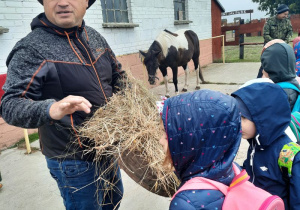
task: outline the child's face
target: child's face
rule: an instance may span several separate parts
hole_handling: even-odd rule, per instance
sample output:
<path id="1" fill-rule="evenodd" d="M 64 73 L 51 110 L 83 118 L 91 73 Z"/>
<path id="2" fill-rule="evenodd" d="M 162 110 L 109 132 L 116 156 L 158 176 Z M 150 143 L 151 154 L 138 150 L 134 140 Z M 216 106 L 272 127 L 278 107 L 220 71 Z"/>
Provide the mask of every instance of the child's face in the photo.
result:
<path id="1" fill-rule="evenodd" d="M 254 123 L 248 119 L 242 116 L 241 118 L 242 134 L 242 138 L 246 139 L 250 139 L 255 137 L 256 132 L 256 128 Z"/>
<path id="2" fill-rule="evenodd" d="M 262 71 L 262 75 L 263 73 L 262 78 L 269 78 L 269 77 L 268 73 L 264 70 Z"/>
<path id="3" fill-rule="evenodd" d="M 163 124 L 162 120 L 161 119 L 160 128 L 161 129 L 163 134 L 162 135 L 159 141 L 159 142 L 163 147 L 165 153 L 167 153 L 168 146 L 168 142 L 167 137 Z"/>

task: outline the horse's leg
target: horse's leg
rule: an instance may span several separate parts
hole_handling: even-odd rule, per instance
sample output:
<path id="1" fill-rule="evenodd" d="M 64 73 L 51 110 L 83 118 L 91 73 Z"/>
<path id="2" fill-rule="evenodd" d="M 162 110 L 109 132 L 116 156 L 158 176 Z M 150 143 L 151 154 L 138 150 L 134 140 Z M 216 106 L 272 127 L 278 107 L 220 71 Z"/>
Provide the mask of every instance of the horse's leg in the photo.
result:
<path id="1" fill-rule="evenodd" d="M 200 67 L 199 64 L 197 68 L 195 68 L 196 78 L 196 88 L 194 89 L 199 90 L 200 88 L 200 84 L 199 73 L 199 69 Z"/>
<path id="2" fill-rule="evenodd" d="M 188 65 L 186 64 L 187 65 L 183 65 L 183 66 L 185 73 L 185 84 L 183 90 L 182 88 L 182 92 L 187 92 L 188 83 L 189 71 Z"/>
<path id="3" fill-rule="evenodd" d="M 170 96 L 169 90 L 168 87 L 168 81 L 167 68 L 164 68 L 160 67 L 160 69 L 162 73 L 163 77 L 166 90 L 166 92 L 165 97 L 169 98 Z"/>
<path id="4" fill-rule="evenodd" d="M 200 85 L 199 76 L 201 79 L 203 83 L 204 81 L 201 70 L 199 63 L 199 56 L 195 56 L 191 59 L 193 59 L 195 69 L 196 77 L 196 88 L 194 89 L 198 90 L 200 89 Z"/>
<path id="5" fill-rule="evenodd" d="M 175 92 L 177 96 L 179 94 L 178 89 L 178 85 L 177 87 L 178 83 L 177 77 L 178 75 L 178 66 L 174 66 L 176 67 L 171 67 L 172 69 L 173 77 L 173 81 L 175 88 Z"/>

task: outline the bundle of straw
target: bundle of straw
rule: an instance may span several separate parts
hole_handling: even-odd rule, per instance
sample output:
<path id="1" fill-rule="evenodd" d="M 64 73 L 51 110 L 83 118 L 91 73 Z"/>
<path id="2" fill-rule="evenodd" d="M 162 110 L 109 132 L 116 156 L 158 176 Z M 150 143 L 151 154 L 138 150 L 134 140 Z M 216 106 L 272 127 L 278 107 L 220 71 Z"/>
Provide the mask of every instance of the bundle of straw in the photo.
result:
<path id="1" fill-rule="evenodd" d="M 80 136 L 89 138 L 94 141 L 96 153 L 96 160 L 100 160 L 105 157 L 112 156 L 117 159 L 122 169 L 136 182 L 151 192 L 164 196 L 169 197 L 175 192 L 179 182 L 173 172 L 167 172 L 162 165 L 165 155 L 162 146 L 158 143 L 162 133 L 160 126 L 160 117 L 155 103 L 156 98 L 147 88 L 142 82 L 135 79 L 130 75 L 128 75 L 126 88 L 122 91 L 114 95 L 105 106 L 97 110 L 91 119 L 87 121 L 79 131 Z"/>

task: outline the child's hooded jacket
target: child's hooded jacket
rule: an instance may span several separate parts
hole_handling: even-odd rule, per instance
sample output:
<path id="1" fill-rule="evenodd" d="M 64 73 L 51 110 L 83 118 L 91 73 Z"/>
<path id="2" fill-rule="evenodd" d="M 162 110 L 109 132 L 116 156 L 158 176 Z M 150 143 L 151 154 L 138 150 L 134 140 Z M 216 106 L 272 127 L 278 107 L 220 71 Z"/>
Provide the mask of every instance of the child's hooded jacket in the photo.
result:
<path id="1" fill-rule="evenodd" d="M 295 86 L 300 90 L 299 84 L 296 79 L 296 73 L 295 68 L 296 62 L 294 53 L 292 47 L 285 43 L 278 43 L 274 42 L 274 44 L 272 44 L 266 48 L 264 47 L 261 57 L 261 63 L 264 70 L 268 73 L 270 78 L 274 83 L 285 82 L 291 83 Z M 289 103 L 292 110 L 296 101 L 298 97 L 298 92 L 292 89 L 283 88 L 288 96 Z"/>
<path id="2" fill-rule="evenodd" d="M 296 74 L 299 78 L 300 74 L 300 37 L 299 38 L 298 36 L 299 40 L 295 45 L 294 48 L 294 51 L 296 59 Z"/>
<path id="3" fill-rule="evenodd" d="M 256 127 L 257 137 L 248 140 L 250 144 L 247 155 L 247 158 L 244 163 L 244 167 L 251 178 L 250 180 L 257 186 L 269 192 L 274 195 L 278 195 L 284 200 L 286 209 L 300 209 L 300 154 L 296 155 L 293 161 L 292 176 L 289 180 L 290 184 L 284 181 L 283 175 L 278 165 L 278 160 L 280 152 L 284 145 L 291 142 L 291 141 L 284 131 L 289 125 L 291 118 L 291 114 L 288 101 L 287 96 L 280 86 L 270 83 L 255 83 L 244 87 L 231 94 L 235 97 L 239 97 L 247 107 L 251 115 L 253 121 Z"/>
<path id="4" fill-rule="evenodd" d="M 168 139 L 169 147 L 176 173 L 179 178 L 183 183 L 193 177 L 203 177 L 221 182 L 226 185 L 230 184 L 234 176 L 232 165 L 240 144 L 241 135 L 240 130 L 240 115 L 236 105 L 236 101 L 233 97 L 217 92 L 209 90 L 202 90 L 179 95 L 166 100 L 163 111 L 162 118 Z M 219 190 L 185 190 L 175 196 L 170 205 L 170 209 L 221 209 L 223 204 L 224 196 Z"/>

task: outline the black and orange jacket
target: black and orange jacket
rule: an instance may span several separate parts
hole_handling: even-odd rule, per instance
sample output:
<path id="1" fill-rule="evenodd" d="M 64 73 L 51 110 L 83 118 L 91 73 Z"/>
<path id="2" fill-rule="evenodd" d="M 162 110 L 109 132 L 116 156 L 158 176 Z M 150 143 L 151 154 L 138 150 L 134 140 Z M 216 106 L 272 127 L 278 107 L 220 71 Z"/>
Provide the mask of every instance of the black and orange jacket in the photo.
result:
<path id="1" fill-rule="evenodd" d="M 2 98 L 0 109 L 0 114 L 7 123 L 24 128 L 39 128 L 40 141 L 43 154 L 50 158 L 64 158 L 89 160 L 93 159 L 93 155 L 84 155 L 83 150 L 91 146 L 91 141 L 82 139 L 77 136 L 74 128 L 90 117 L 94 110 L 104 105 L 112 95 L 116 86 L 116 82 L 121 76 L 120 70 L 121 66 L 104 38 L 95 30 L 86 26 L 83 21 L 82 26 L 69 29 L 65 29 L 59 28 L 48 21 L 44 13 L 43 13 L 34 18 L 31 24 L 32 32 L 18 42 L 9 55 L 7 59 L 8 70 L 6 84 L 2 87 L 5 92 Z M 76 112 L 57 121 L 50 119 L 48 112 L 52 103 L 62 99 L 69 95 L 76 95 L 85 97 L 93 105 L 91 114 L 88 115 L 83 112 Z"/>

